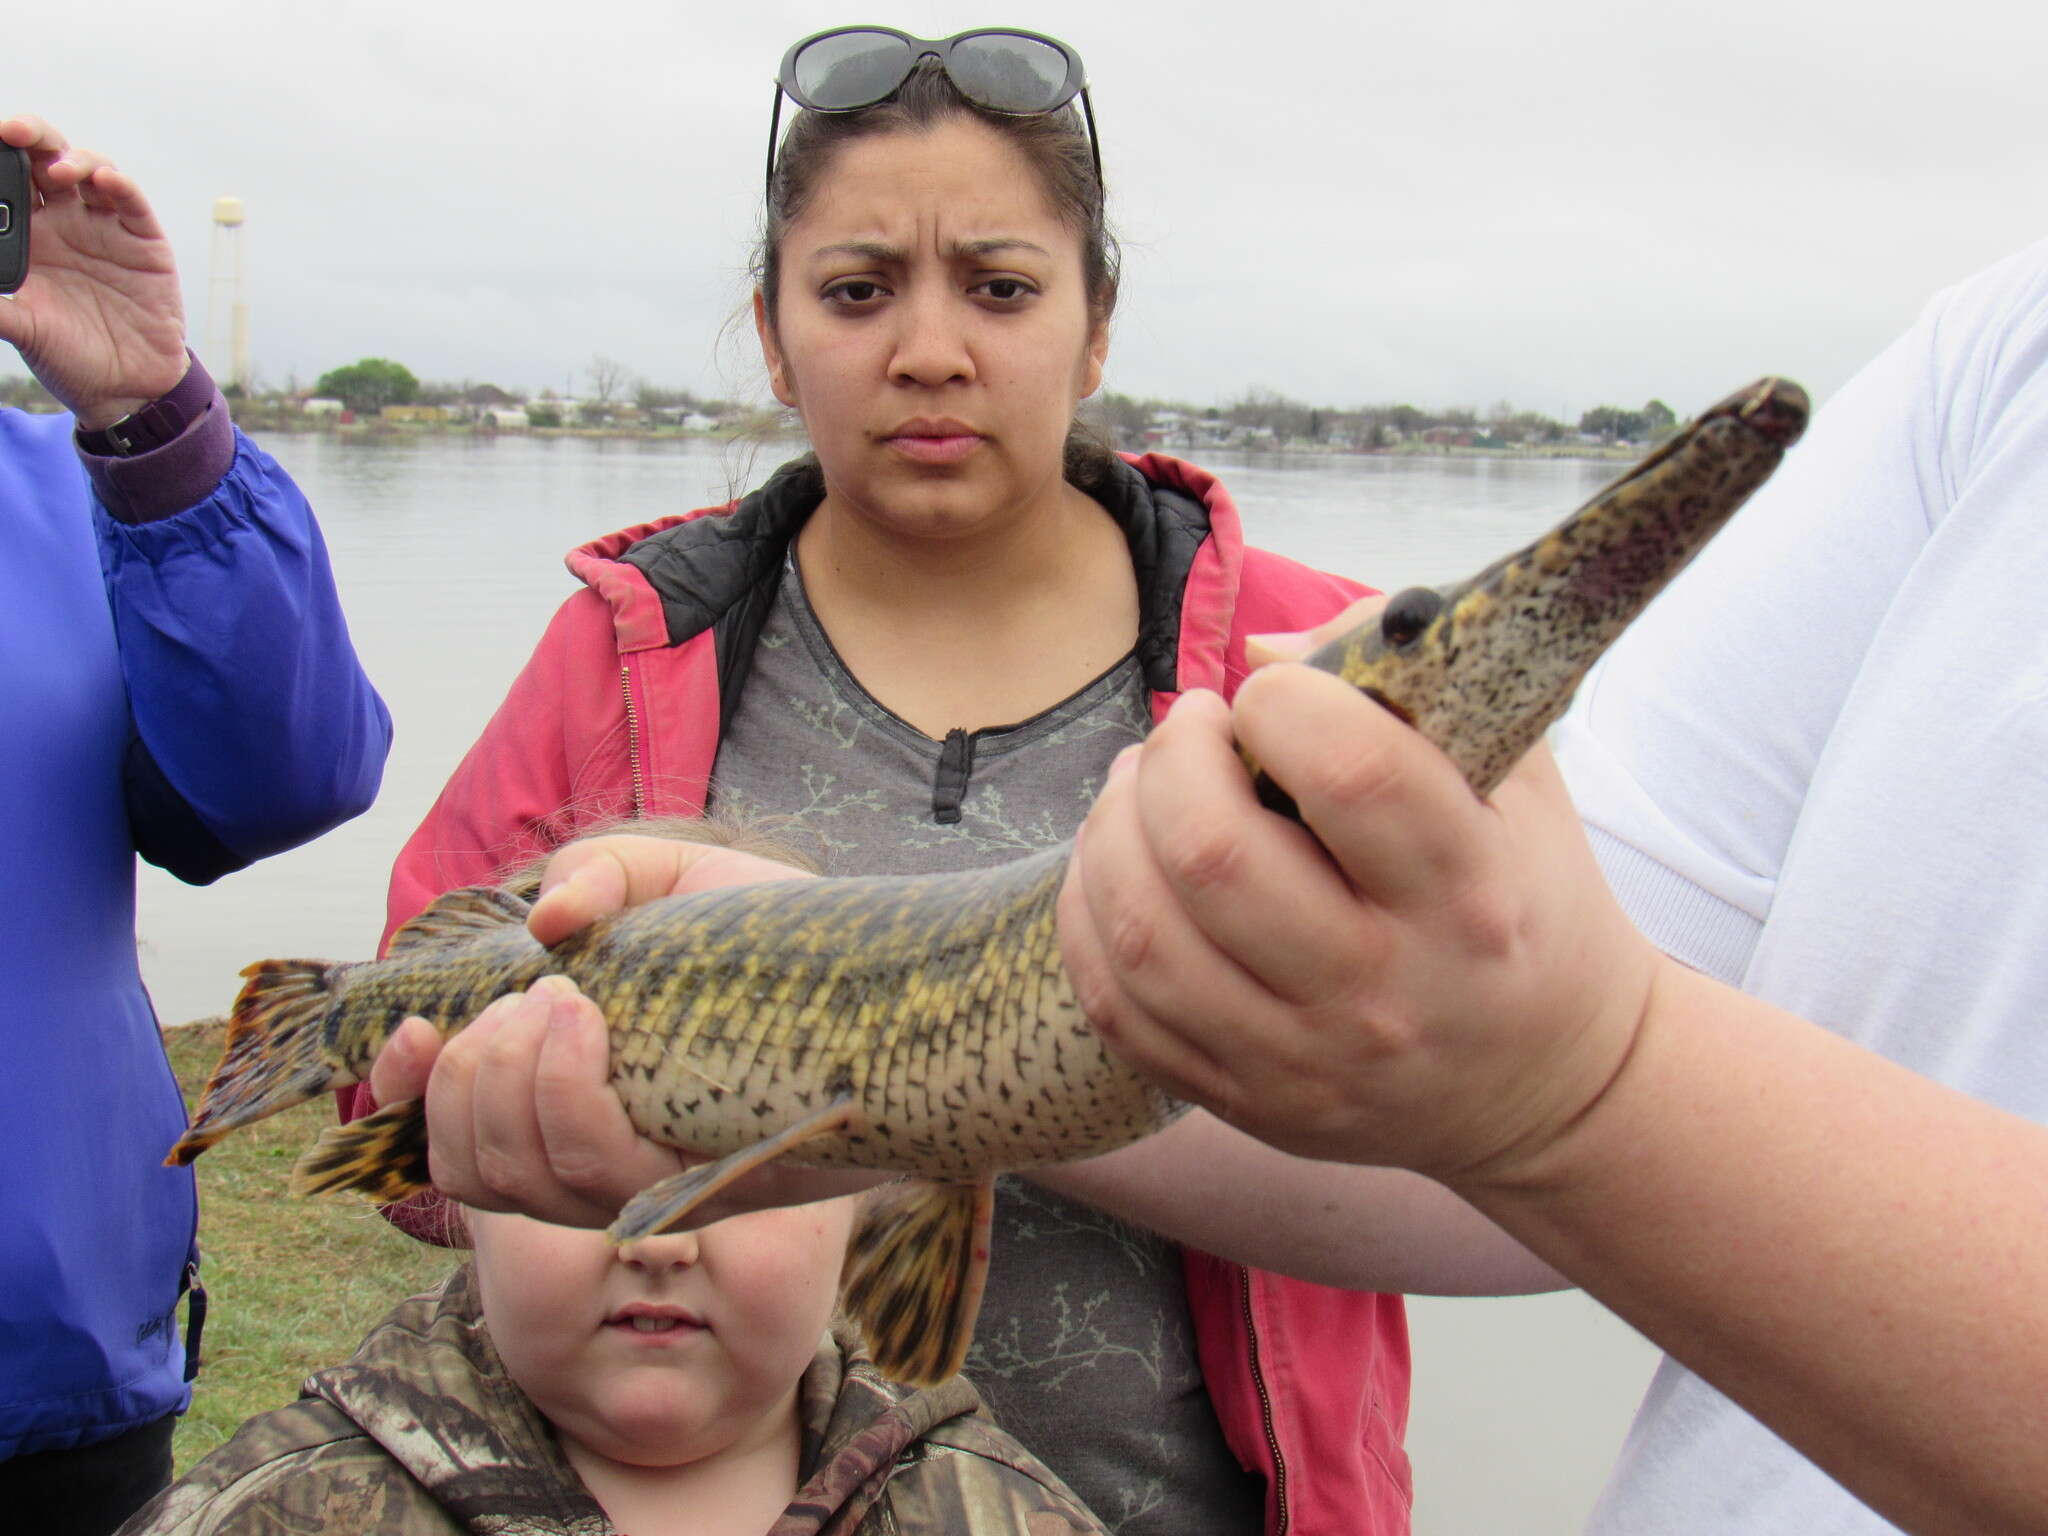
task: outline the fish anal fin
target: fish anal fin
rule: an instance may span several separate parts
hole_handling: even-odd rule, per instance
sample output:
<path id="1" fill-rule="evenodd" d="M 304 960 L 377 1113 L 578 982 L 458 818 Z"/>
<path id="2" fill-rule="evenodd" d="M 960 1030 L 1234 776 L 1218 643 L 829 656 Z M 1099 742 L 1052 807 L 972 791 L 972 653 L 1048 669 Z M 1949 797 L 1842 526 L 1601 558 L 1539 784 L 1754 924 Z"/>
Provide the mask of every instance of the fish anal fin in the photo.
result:
<path id="1" fill-rule="evenodd" d="M 466 941 L 525 922 L 532 905 L 506 889 L 488 886 L 458 888 L 441 896 L 394 932 L 387 948 L 387 955 Z"/>
<path id="2" fill-rule="evenodd" d="M 657 1182 L 634 1196 L 607 1231 L 613 1242 L 624 1244 L 678 1227 L 693 1209 L 750 1172 L 792 1152 L 808 1141 L 857 1129 L 858 1118 L 850 1096 L 843 1096 L 763 1141 L 714 1162 L 696 1166 Z"/>
<path id="3" fill-rule="evenodd" d="M 389 1104 L 358 1120 L 328 1128 L 294 1166 L 289 1189 L 297 1196 L 354 1191 L 383 1204 L 395 1203 L 431 1187 L 424 1100 L 412 1099 Z"/>
<path id="4" fill-rule="evenodd" d="M 860 1328 L 879 1372 L 889 1379 L 910 1386 L 932 1386 L 960 1371 L 971 1343 L 988 1273 L 994 1180 L 987 1178 L 971 1183 L 936 1183 L 919 1180 L 888 1186 L 869 1197 L 849 1247 L 841 1288 L 842 1307 Z"/>

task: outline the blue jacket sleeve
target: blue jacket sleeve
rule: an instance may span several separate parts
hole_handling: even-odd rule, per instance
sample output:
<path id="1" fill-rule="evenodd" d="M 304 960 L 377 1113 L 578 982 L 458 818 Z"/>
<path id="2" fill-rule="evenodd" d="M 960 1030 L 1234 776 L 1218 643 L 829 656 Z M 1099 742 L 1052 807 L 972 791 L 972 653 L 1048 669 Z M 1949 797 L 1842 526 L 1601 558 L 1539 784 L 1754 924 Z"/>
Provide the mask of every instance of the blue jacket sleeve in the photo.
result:
<path id="1" fill-rule="evenodd" d="M 123 769 L 135 846 L 145 858 L 196 884 L 311 839 L 366 809 L 375 797 L 392 734 L 388 712 L 358 663 L 343 619 L 324 542 L 304 495 L 273 460 L 237 431 L 228 471 L 202 500 L 170 515 L 136 523 L 114 516 L 101 494 L 94 519 L 136 735 Z"/>

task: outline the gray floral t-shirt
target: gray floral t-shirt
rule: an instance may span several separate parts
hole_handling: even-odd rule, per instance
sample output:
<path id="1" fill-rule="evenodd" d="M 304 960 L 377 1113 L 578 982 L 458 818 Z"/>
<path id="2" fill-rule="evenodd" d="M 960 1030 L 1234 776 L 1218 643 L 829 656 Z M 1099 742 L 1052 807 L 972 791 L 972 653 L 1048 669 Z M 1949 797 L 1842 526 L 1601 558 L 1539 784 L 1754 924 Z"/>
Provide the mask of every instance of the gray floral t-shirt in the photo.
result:
<path id="1" fill-rule="evenodd" d="M 967 1370 L 1001 1425 L 1054 1468 L 1119 1536 L 1248 1536 L 1262 1526 L 1263 1487 L 1229 1452 L 1203 1386 L 1177 1251 L 1158 1236 L 1015 1177 L 998 1180 L 991 1273 Z M 930 738 L 874 701 L 846 669 L 811 610 L 792 560 L 762 633 L 745 689 L 717 757 L 712 791 L 718 808 L 795 818 L 832 874 L 945 872 L 997 863 L 1065 841 L 1075 833 L 1118 751 L 1144 737 L 1150 725 L 1149 699 L 1136 658 L 1128 658 L 1060 705 L 1016 725 Z"/>

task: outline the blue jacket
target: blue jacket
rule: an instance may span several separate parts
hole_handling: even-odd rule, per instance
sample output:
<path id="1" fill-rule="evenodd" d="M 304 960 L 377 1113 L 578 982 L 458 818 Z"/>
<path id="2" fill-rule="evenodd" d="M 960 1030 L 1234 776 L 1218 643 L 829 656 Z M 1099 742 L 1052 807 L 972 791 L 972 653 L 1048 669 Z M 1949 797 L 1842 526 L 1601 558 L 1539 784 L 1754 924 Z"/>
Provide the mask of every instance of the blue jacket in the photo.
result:
<path id="1" fill-rule="evenodd" d="M 274 462 L 232 428 L 217 394 L 210 411 L 175 442 L 136 459 L 81 465 L 69 418 L 0 411 L 0 825 L 13 876 L 0 947 L 0 1458 L 91 1443 L 182 1408 L 189 1398 L 176 1315 L 183 1275 L 195 1256 L 196 1201 L 191 1171 L 160 1166 L 186 1117 L 136 964 L 135 854 L 198 884 L 313 837 L 371 804 L 390 740 L 389 715 L 355 661 L 322 540 L 303 496 Z"/>

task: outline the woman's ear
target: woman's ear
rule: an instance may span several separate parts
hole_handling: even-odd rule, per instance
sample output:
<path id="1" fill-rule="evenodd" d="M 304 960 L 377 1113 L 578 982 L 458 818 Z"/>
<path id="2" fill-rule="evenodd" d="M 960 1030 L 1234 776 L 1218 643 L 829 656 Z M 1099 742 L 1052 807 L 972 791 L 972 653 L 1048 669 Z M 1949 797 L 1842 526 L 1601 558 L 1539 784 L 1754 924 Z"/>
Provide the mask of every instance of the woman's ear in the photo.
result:
<path id="1" fill-rule="evenodd" d="M 1084 359 L 1080 398 L 1085 399 L 1094 395 L 1101 386 L 1109 344 L 1109 325 L 1105 319 L 1092 324 Z"/>
<path id="2" fill-rule="evenodd" d="M 795 409 L 798 403 L 794 391 L 789 385 L 786 367 L 767 310 L 764 294 L 757 288 L 753 296 L 753 312 L 757 334 L 768 373 L 772 392 L 782 405 Z"/>

